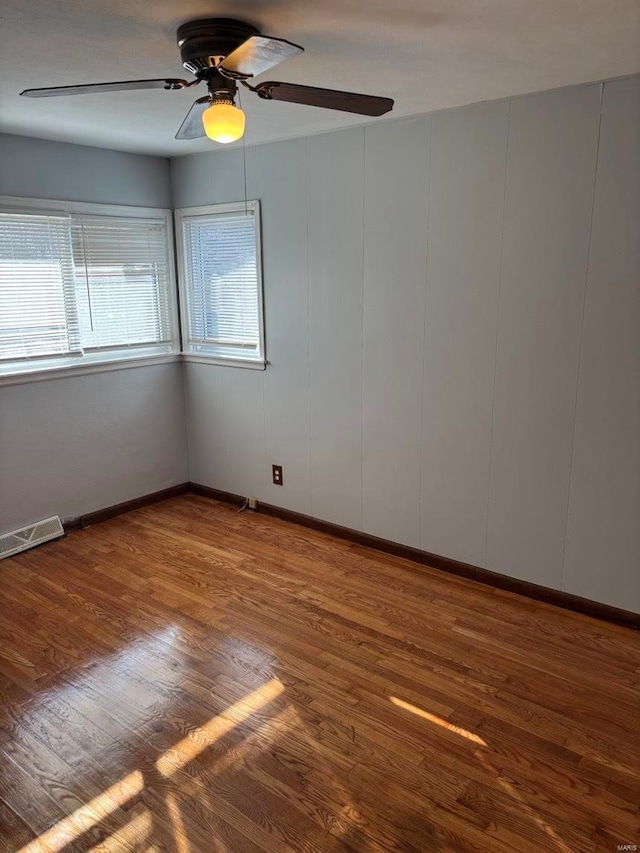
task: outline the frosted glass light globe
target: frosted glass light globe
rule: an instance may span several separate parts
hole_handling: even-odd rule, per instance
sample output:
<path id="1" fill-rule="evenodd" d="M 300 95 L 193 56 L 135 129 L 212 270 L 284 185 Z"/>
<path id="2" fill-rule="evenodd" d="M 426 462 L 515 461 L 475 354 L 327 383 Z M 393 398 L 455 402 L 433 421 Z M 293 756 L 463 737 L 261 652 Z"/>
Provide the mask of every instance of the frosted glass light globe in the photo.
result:
<path id="1" fill-rule="evenodd" d="M 207 137 L 217 142 L 225 144 L 238 140 L 243 136 L 245 127 L 245 116 L 243 111 L 229 102 L 215 102 L 204 111 L 202 118 L 203 124 Z"/>

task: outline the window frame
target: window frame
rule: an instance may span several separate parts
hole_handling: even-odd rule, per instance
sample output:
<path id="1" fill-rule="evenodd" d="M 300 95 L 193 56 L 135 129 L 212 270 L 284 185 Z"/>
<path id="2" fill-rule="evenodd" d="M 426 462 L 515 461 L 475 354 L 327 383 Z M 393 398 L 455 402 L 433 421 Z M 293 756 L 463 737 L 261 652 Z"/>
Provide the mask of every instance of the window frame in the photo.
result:
<path id="1" fill-rule="evenodd" d="M 163 208 L 82 202 L 0 195 L 0 207 L 26 214 L 42 212 L 51 214 L 64 213 L 71 217 L 85 215 L 147 219 L 152 218 L 163 219 L 165 224 L 167 261 L 167 284 L 169 307 L 170 340 L 167 344 L 129 347 L 124 346 L 106 350 L 88 350 L 84 356 L 56 356 L 31 362 L 15 361 L 7 364 L 7 369 L 0 372 L 0 386 L 80 374 L 87 372 L 92 373 L 179 360 L 181 349 L 172 209 Z"/>
<path id="2" fill-rule="evenodd" d="M 264 280 L 262 262 L 262 238 L 260 201 L 256 199 L 251 200 L 216 204 L 184 208 L 174 209 L 176 255 L 177 259 L 179 303 L 180 308 L 182 347 L 182 360 L 189 362 L 258 370 L 265 370 L 267 364 L 264 313 Z M 252 359 L 237 357 L 225 357 L 215 354 L 190 351 L 189 325 L 190 321 L 183 227 L 183 220 L 203 216 L 245 213 L 248 209 L 252 209 L 255 225 L 259 347 L 260 359 Z"/>

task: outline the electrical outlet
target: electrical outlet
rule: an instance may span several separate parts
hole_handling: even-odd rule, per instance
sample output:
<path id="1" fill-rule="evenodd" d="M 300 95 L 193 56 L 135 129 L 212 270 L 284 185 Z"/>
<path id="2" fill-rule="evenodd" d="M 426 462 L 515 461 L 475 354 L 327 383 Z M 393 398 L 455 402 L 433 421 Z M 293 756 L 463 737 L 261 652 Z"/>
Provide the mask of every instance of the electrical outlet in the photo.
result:
<path id="1" fill-rule="evenodd" d="M 283 469 L 281 465 L 272 465 L 272 472 L 273 484 L 278 485 L 283 485 Z"/>
<path id="2" fill-rule="evenodd" d="M 252 510 L 256 510 L 258 502 L 256 498 L 249 497 L 251 498 L 247 498 L 247 502 L 248 508 Z"/>

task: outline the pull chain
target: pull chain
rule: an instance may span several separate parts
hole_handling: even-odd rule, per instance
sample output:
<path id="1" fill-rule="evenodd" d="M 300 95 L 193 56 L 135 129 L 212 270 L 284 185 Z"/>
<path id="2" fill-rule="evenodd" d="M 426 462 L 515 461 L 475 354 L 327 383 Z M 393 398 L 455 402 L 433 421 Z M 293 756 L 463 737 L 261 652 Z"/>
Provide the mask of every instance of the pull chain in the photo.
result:
<path id="1" fill-rule="evenodd" d="M 245 216 L 249 215 L 248 214 L 247 184 L 246 157 L 246 151 L 245 134 L 243 134 L 242 139 L 243 166 L 244 188 Z M 240 90 L 239 88 L 237 91 L 239 107 L 242 109 L 242 102 Z"/>

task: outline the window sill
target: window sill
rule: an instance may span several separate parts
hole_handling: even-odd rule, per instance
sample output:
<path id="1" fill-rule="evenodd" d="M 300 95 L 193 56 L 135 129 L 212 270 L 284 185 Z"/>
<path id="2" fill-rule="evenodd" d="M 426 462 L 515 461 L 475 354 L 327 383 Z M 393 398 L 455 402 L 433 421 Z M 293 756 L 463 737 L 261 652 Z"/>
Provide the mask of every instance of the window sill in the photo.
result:
<path id="1" fill-rule="evenodd" d="M 55 367 L 14 374 L 0 375 L 0 387 L 30 383 L 82 375 L 114 371 L 180 361 L 180 354 L 170 354 L 130 358 L 90 364 Z"/>
<path id="2" fill-rule="evenodd" d="M 188 363 L 204 364 L 216 366 L 220 366 L 258 370 L 265 370 L 268 362 L 264 361 L 260 361 L 235 359 L 225 359 L 217 357 L 193 354 L 188 353 L 181 356 L 181 360 Z"/>

